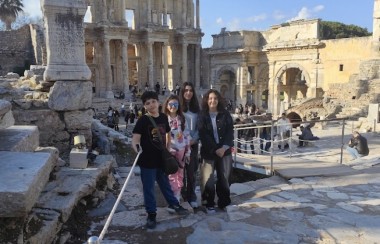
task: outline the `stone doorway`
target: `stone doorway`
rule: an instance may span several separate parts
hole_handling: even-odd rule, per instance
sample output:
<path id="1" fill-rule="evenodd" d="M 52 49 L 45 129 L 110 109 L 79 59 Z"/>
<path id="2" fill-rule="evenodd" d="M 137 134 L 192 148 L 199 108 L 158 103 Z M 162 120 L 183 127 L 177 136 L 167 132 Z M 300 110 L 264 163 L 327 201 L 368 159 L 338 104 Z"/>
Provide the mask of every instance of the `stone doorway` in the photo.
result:
<path id="1" fill-rule="evenodd" d="M 230 70 L 224 70 L 220 73 L 219 80 L 220 86 L 220 90 L 221 96 L 225 99 L 226 103 L 228 100 L 232 100 L 235 105 L 236 101 L 236 77 L 235 73 Z"/>

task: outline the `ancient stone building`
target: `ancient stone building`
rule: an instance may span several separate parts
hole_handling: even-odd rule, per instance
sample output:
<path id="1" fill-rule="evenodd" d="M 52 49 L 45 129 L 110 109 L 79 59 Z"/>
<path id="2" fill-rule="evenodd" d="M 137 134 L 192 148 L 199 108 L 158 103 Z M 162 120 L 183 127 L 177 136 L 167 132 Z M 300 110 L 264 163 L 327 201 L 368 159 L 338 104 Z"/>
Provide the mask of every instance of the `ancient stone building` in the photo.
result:
<path id="1" fill-rule="evenodd" d="M 176 84 L 191 80 L 198 87 L 200 83 L 200 65 L 201 39 L 202 35 L 199 23 L 199 0 L 194 4 L 193 0 L 128 0 L 124 1 L 112 0 L 90 0 L 88 4 L 92 19 L 85 27 L 86 61 L 92 72 L 93 88 L 96 96 L 110 98 L 117 92 L 123 91 L 127 93 L 130 86 L 136 86 L 141 90 L 147 83 L 151 89 L 158 81 L 163 87 L 164 83 L 171 90 Z"/>
<path id="2" fill-rule="evenodd" d="M 213 36 L 213 44 L 211 48 L 205 49 L 204 60 L 208 65 L 202 64 L 207 70 L 203 69 L 202 74 L 209 86 L 219 89 L 226 98 L 234 101 L 238 104 L 253 103 L 270 111 L 277 114 L 311 98 L 322 98 L 332 83 L 347 83 L 361 72 L 360 67 L 362 62 L 375 58 L 378 53 L 373 51 L 374 40 L 372 36 L 366 37 L 329 40 L 322 40 L 319 35 L 320 19 L 312 20 L 301 20 L 275 26 L 266 31 L 238 31 L 230 32 L 222 29 L 220 33 Z"/>
<path id="3" fill-rule="evenodd" d="M 318 98 L 327 97 L 339 100 L 340 103 L 346 103 L 350 107 L 367 104 L 379 102 L 379 95 L 375 88 L 377 83 L 379 66 L 378 67 L 380 24 L 380 0 L 375 0 L 373 14 L 373 35 L 366 37 L 337 39 L 333 40 L 322 40 L 319 33 L 320 19 L 308 20 L 301 20 L 274 26 L 266 31 L 225 31 L 224 27 L 219 34 L 213 35 L 213 44 L 211 48 L 205 49 L 202 55 L 202 87 L 207 88 L 212 87 L 218 89 L 226 99 L 230 99 L 237 104 L 254 103 L 276 115 L 312 98 Z"/>

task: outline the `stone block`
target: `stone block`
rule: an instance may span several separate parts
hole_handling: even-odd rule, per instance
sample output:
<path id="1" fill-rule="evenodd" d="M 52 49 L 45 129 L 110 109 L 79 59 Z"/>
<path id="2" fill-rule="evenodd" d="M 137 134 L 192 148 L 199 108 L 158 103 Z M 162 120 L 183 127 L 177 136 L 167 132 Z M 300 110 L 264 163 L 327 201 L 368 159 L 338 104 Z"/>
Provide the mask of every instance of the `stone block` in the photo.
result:
<path id="1" fill-rule="evenodd" d="M 49 153 L 36 152 L 12 152 L 0 151 L 0 217 L 23 217 L 30 211 L 37 200 L 42 190 L 46 184 L 54 164 L 55 156 Z"/>
<path id="2" fill-rule="evenodd" d="M 48 105 L 52 110 L 61 111 L 70 111 L 90 108 L 92 104 L 92 83 L 87 81 L 57 81 L 51 89 L 50 89 Z"/>
<path id="3" fill-rule="evenodd" d="M 0 129 L 0 138 L 2 138 L 0 141 L 0 151 L 6 151 L 33 152 L 39 145 L 39 131 L 37 126 L 12 126 L 5 129 Z"/>
<path id="4" fill-rule="evenodd" d="M 88 163 L 87 155 L 88 151 L 88 149 L 79 149 L 75 148 L 71 150 L 70 155 L 70 167 L 72 168 L 76 168 L 83 169 L 87 167 Z"/>

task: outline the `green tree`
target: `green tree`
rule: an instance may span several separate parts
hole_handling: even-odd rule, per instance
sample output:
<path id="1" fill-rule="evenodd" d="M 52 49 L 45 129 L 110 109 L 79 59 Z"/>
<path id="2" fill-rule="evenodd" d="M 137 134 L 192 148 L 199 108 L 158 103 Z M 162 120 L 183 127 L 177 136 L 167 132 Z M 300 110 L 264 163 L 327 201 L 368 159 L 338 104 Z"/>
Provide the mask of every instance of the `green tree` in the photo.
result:
<path id="1" fill-rule="evenodd" d="M 327 21 L 321 21 L 320 23 L 321 39 L 327 40 L 328 39 L 337 39 L 344 38 L 357 37 L 368 36 L 373 35 L 365 28 L 364 28 L 354 25 L 347 25 L 339 22 Z"/>
<path id="2" fill-rule="evenodd" d="M 5 23 L 6 29 L 7 30 L 11 30 L 11 25 L 16 19 L 19 13 L 19 12 L 23 12 L 23 5 L 22 0 L 0 0 L 0 20 Z"/>

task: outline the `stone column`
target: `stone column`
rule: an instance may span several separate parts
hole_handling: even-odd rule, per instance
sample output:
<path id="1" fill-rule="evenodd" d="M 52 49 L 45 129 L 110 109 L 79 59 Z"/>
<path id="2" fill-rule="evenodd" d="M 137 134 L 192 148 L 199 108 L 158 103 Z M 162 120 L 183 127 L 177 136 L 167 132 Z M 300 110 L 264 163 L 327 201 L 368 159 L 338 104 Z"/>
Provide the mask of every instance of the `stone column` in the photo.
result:
<path id="1" fill-rule="evenodd" d="M 152 21 L 152 17 L 151 4 L 151 0 L 147 0 L 147 18 L 148 16 L 147 21 L 147 22 L 149 25 Z"/>
<path id="2" fill-rule="evenodd" d="M 121 0 L 121 11 L 122 23 L 129 25 L 128 24 L 128 23 L 126 19 L 125 13 L 126 5 L 125 0 Z"/>
<path id="3" fill-rule="evenodd" d="M 163 26 L 167 27 L 168 26 L 167 23 L 167 0 L 163 0 L 163 12 L 164 10 L 163 17 Z"/>
<path id="4" fill-rule="evenodd" d="M 105 98 L 113 98 L 114 96 L 112 89 L 112 76 L 111 71 L 110 52 L 110 39 L 106 38 L 104 38 L 103 43 L 104 58 L 105 64 L 105 74 L 106 90 L 105 95 L 104 93 Z"/>
<path id="5" fill-rule="evenodd" d="M 182 45 L 182 83 L 188 81 L 188 75 L 187 58 L 187 49 L 188 45 L 185 41 Z"/>
<path id="6" fill-rule="evenodd" d="M 154 81 L 153 77 L 154 73 L 153 66 L 153 46 L 154 42 L 147 42 L 148 54 L 148 83 L 151 89 L 154 87 Z"/>
<path id="7" fill-rule="evenodd" d="M 169 43 L 165 42 L 163 44 L 163 54 L 164 70 L 164 79 L 163 77 L 164 81 L 163 83 L 168 89 L 168 44 Z"/>
<path id="8" fill-rule="evenodd" d="M 196 0 L 196 28 L 199 29 L 200 29 L 200 7 L 199 0 Z"/>
<path id="9" fill-rule="evenodd" d="M 186 22 L 187 10 L 187 0 L 182 0 L 182 28 L 185 28 L 186 26 L 186 24 L 187 20 Z"/>
<path id="10" fill-rule="evenodd" d="M 108 13 L 107 4 L 107 0 L 100 0 L 101 2 L 101 22 L 108 22 L 107 13 Z"/>
<path id="11" fill-rule="evenodd" d="M 200 44 L 196 44 L 195 49 L 195 83 L 195 87 L 199 88 L 200 86 L 200 66 L 201 68 L 200 59 L 201 46 Z"/>
<path id="12" fill-rule="evenodd" d="M 71 80 L 90 80 L 91 76 L 91 72 L 85 61 L 84 27 L 83 22 L 84 17 L 87 7 L 84 1 L 77 1 L 74 3 L 68 3 L 64 1 L 45 0 L 41 1 L 44 17 L 44 23 L 46 31 L 47 63 L 47 67 L 44 76 L 44 81 Z"/>
<path id="13" fill-rule="evenodd" d="M 128 54 L 128 41 L 126 40 L 122 40 L 122 72 L 124 88 L 124 92 L 126 95 L 129 90 L 129 79 Z"/>

